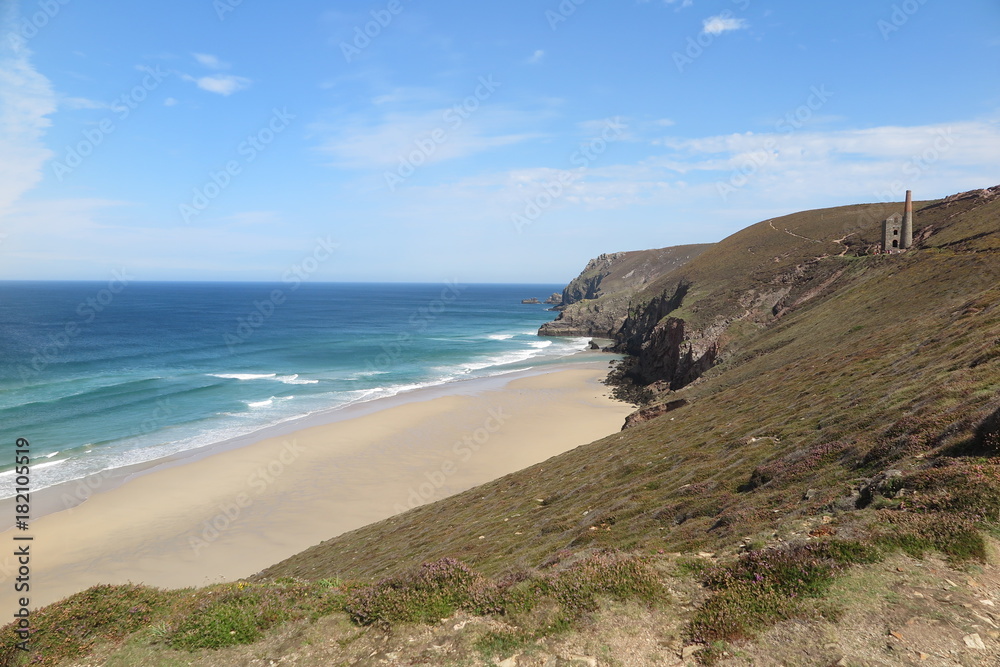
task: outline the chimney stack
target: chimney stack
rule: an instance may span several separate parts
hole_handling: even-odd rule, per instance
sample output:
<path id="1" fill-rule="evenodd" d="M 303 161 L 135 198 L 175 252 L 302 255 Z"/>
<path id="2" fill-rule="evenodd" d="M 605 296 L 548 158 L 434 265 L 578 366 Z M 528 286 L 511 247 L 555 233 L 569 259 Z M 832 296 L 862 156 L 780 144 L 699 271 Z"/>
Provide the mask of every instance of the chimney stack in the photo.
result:
<path id="1" fill-rule="evenodd" d="M 903 249 L 908 249 L 912 246 L 913 228 L 912 190 L 906 190 L 906 199 L 901 233 L 900 246 Z"/>

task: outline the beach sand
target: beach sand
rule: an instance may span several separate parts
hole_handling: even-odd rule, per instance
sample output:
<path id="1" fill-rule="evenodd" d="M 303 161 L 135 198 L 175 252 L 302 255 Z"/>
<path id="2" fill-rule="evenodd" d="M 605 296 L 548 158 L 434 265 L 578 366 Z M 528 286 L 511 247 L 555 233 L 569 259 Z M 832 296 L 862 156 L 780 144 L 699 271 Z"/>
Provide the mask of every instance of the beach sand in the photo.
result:
<path id="1" fill-rule="evenodd" d="M 304 428 L 233 449 L 226 449 L 146 473 L 108 489 L 102 489 L 78 506 L 33 520 L 28 531 L 8 531 L 0 535 L 5 544 L 14 545 L 13 537 L 31 536 L 30 607 L 37 608 L 99 583 L 138 583 L 169 588 L 201 585 L 246 577 L 322 541 L 422 503 L 437 500 L 539 462 L 619 430 L 631 407 L 607 397 L 608 389 L 600 382 L 607 373 L 606 360 L 561 366 L 551 371 L 459 383 L 442 390 L 373 402 L 362 415 Z M 0 557 L 0 609 L 14 609 L 16 566 L 13 556 Z"/>

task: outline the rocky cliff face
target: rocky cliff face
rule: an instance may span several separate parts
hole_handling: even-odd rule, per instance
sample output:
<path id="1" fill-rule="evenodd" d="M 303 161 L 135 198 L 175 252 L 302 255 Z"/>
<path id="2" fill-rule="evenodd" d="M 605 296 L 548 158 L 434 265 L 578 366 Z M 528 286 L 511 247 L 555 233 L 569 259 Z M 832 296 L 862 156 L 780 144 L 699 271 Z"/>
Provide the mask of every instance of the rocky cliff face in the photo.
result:
<path id="1" fill-rule="evenodd" d="M 556 308 L 561 311 L 557 320 L 541 326 L 539 335 L 566 336 L 592 336 L 612 339 L 626 319 L 630 302 L 634 295 L 648 285 L 697 257 L 711 245 L 705 244 L 672 247 L 663 249 L 603 254 L 589 262 L 583 272 L 568 285 L 563 292 L 562 304 Z"/>
<path id="2" fill-rule="evenodd" d="M 614 268 L 621 263 L 630 254 L 635 253 L 617 252 L 604 254 L 590 261 L 578 277 L 572 280 L 563 291 L 561 305 L 565 306 L 585 300 L 593 300 L 602 296 L 601 285 L 602 281 L 613 273 Z"/>
<path id="3" fill-rule="evenodd" d="M 663 381 L 670 390 L 676 390 L 695 380 L 715 364 L 719 353 L 719 336 L 722 332 L 714 327 L 709 330 L 689 330 L 685 320 L 671 316 L 682 304 L 691 286 L 689 282 L 681 280 L 673 291 L 664 293 L 632 311 L 617 333 L 615 350 L 629 355 L 634 359 L 627 375 L 641 386 Z"/>

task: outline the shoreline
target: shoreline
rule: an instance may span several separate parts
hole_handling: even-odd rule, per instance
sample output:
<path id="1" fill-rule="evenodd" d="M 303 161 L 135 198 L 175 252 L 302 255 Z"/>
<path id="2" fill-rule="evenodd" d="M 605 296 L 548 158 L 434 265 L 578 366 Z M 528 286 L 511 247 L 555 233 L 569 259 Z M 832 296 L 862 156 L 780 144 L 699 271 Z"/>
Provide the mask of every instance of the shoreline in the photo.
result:
<path id="1" fill-rule="evenodd" d="M 34 539 L 31 607 L 37 608 L 95 584 L 132 582 L 164 587 L 184 587 L 242 578 L 339 534 L 509 474 L 619 430 L 633 407 L 610 398 L 602 381 L 608 373 L 608 356 L 597 357 L 420 389 L 281 424 L 248 436 L 206 446 L 103 481 L 86 501 L 65 510 L 60 507 L 61 484 L 39 492 L 29 530 Z M 11 564 L 0 558 L 0 600 L 11 605 Z M 47 501 L 55 512 L 38 516 Z"/>
<path id="2" fill-rule="evenodd" d="M 428 400 L 441 396 L 459 395 L 495 388 L 515 379 L 553 372 L 580 364 L 596 363 L 601 359 L 617 358 L 606 353 L 583 350 L 567 357 L 565 361 L 490 375 L 460 379 L 326 409 L 288 419 L 239 436 L 209 443 L 151 460 L 112 468 L 80 478 L 69 480 L 32 491 L 32 522 L 45 516 L 77 507 L 97 494 L 113 490 L 141 476 L 177 466 L 188 464 L 219 453 L 236 450 L 266 439 L 286 436 L 300 430 L 332 424 L 360 417 L 406 403 Z M 0 499 L 0 533 L 10 530 L 15 525 L 14 514 L 15 496 Z"/>

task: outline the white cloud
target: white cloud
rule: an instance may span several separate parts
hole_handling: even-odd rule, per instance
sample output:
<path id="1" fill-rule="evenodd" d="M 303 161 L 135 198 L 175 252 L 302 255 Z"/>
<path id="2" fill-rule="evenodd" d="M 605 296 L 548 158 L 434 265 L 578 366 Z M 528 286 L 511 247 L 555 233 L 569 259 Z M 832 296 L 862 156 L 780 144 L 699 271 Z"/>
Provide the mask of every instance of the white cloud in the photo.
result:
<path id="1" fill-rule="evenodd" d="M 170 107 L 170 106 L 174 106 L 178 104 L 178 100 L 175 98 L 171 97 L 167 97 L 164 101 L 164 105 Z"/>
<path id="2" fill-rule="evenodd" d="M 192 56 L 202 65 L 210 69 L 229 69 L 230 65 L 222 61 L 215 55 L 199 53 L 193 53 Z"/>
<path id="3" fill-rule="evenodd" d="M 743 29 L 749 27 L 745 19 L 734 17 L 725 12 L 705 19 L 703 23 L 703 34 L 715 35 L 719 35 L 725 32 Z"/>
<path id="4" fill-rule="evenodd" d="M 668 5 L 673 5 L 679 2 L 681 3 L 678 9 L 692 6 L 694 0 L 663 0 L 663 4 Z M 649 2 L 649 0 L 637 0 L 637 4 L 645 4 Z"/>
<path id="5" fill-rule="evenodd" d="M 315 128 L 327 136 L 320 146 L 321 150 L 333 156 L 333 165 L 344 168 L 379 169 L 394 168 L 411 153 L 418 152 L 420 164 L 430 164 L 465 157 L 499 147 L 520 143 L 542 135 L 531 132 L 508 132 L 507 127 L 523 127 L 538 119 L 538 114 L 526 114 L 494 108 L 458 113 L 453 109 L 444 108 L 420 112 L 389 112 L 372 122 L 370 115 L 338 120 L 335 124 Z"/>
<path id="6" fill-rule="evenodd" d="M 247 89 L 253 81 L 245 77 L 228 74 L 217 73 L 205 76 L 196 77 L 186 74 L 180 74 L 182 79 L 196 84 L 200 89 L 225 96 L 228 96 L 236 92 Z M 192 55 L 198 63 L 209 69 L 219 70 L 231 68 L 229 64 L 222 61 L 215 55 L 200 53 L 193 53 Z"/>
<path id="7" fill-rule="evenodd" d="M 526 61 L 527 64 L 537 64 L 543 61 L 545 57 L 546 53 L 544 50 L 539 49 L 534 52 Z"/>
<path id="8" fill-rule="evenodd" d="M 53 153 L 44 146 L 43 137 L 51 122 L 48 116 L 57 110 L 57 98 L 48 79 L 36 71 L 30 61 L 31 54 L 22 41 L 14 39 L 16 16 L 12 9 L 0 17 L 0 32 L 4 37 L 0 42 L 0 212 L 4 211 L 43 179 L 43 166 Z"/>
<path id="9" fill-rule="evenodd" d="M 194 81 L 199 88 L 206 91 L 219 94 L 224 96 L 228 96 L 234 93 L 248 88 L 252 82 L 250 79 L 240 76 L 219 74 L 197 78 L 191 77 L 184 77 L 188 80 Z"/>
<path id="10" fill-rule="evenodd" d="M 415 184 L 397 192 L 400 210 L 428 220 L 451 220 L 510 227 L 512 214 L 524 212 L 525 204 L 560 184 L 550 206 L 532 227 L 533 232 L 611 210 L 628 211 L 624 218 L 639 219 L 653 211 L 666 230 L 710 226 L 718 238 L 765 218 L 812 208 L 878 201 L 900 201 L 908 188 L 920 199 L 930 199 L 972 189 L 1000 184 L 1000 123 L 999 119 L 908 127 L 884 127 L 830 131 L 748 133 L 665 140 L 659 152 L 628 163 L 615 163 L 609 154 L 597 157 L 587 169 L 574 168 L 571 164 L 483 173 L 427 186 Z"/>

